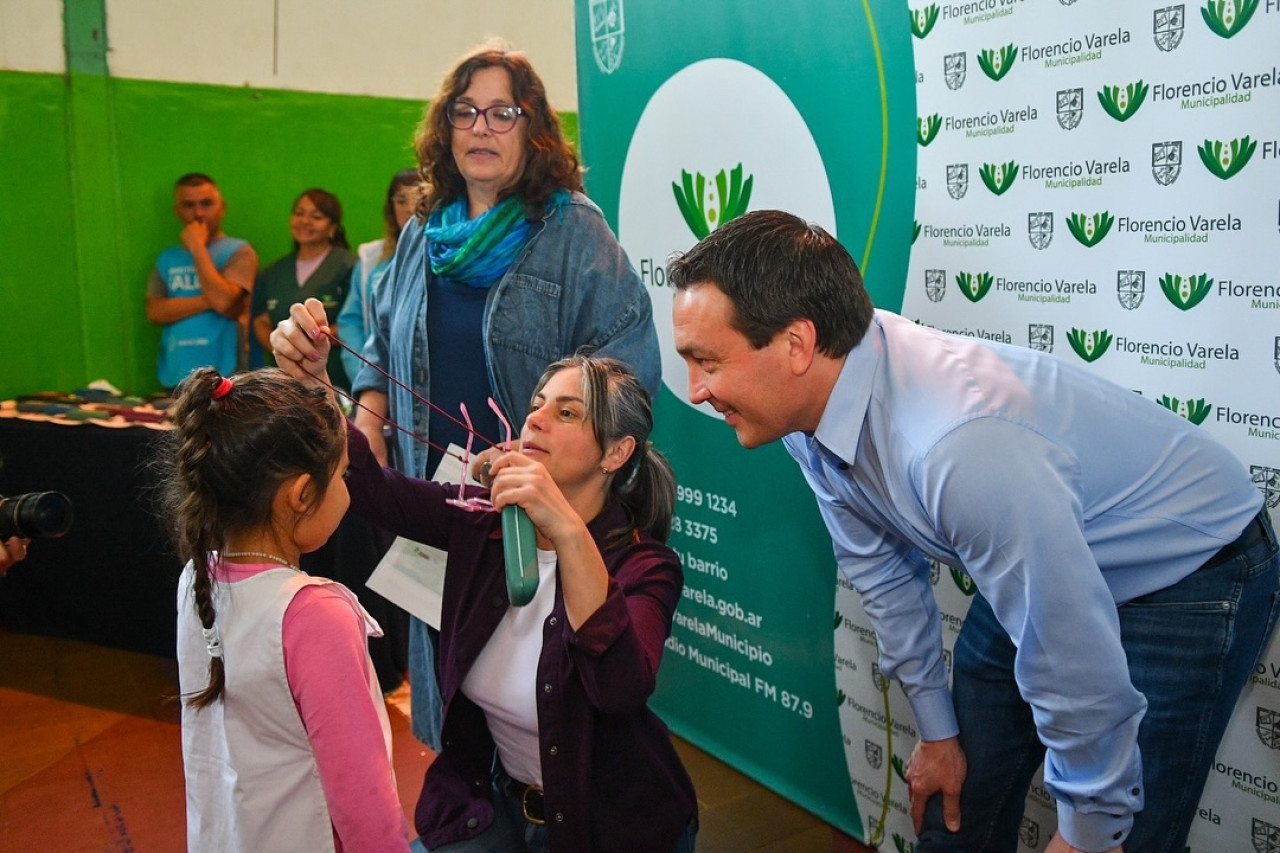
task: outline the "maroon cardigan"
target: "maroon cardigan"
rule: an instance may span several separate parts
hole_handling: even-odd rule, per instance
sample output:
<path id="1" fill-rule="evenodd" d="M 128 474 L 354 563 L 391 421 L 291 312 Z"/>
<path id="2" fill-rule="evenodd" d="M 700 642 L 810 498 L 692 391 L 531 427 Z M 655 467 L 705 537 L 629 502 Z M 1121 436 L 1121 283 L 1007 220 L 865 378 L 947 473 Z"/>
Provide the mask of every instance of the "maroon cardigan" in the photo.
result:
<path id="1" fill-rule="evenodd" d="M 611 574 L 606 602 L 575 632 L 570 627 L 558 584 L 553 608 L 543 627 L 543 646 L 538 665 L 538 717 L 549 847 L 557 853 L 667 853 L 697 814 L 696 794 L 662 721 L 647 706 L 684 581 L 678 556 L 666 545 L 642 534 L 609 535 L 628 523 L 623 508 L 612 503 L 587 525 Z M 438 663 L 443 703 L 442 751 L 426 772 L 414 823 L 427 849 L 475 837 L 492 823 L 491 779 L 496 750 L 482 710 L 461 692 L 461 684 L 508 608 L 499 513 L 471 513 L 445 503 L 455 490 L 380 467 L 358 429 L 349 430 L 351 508 L 357 515 L 394 533 L 448 551 Z"/>

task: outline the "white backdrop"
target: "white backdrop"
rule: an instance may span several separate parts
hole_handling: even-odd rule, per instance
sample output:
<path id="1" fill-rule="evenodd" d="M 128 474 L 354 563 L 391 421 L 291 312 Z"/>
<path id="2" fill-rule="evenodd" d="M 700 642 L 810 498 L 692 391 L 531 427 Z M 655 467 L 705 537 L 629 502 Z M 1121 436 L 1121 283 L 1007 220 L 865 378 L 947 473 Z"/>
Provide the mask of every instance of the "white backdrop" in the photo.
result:
<path id="1" fill-rule="evenodd" d="M 1274 0 L 1211 0 L 1198 5 L 1073 0 L 980 0 L 964 3 L 912 3 L 919 119 L 916 231 L 902 313 L 920 322 L 966 335 L 1029 346 L 1081 363 L 1190 419 L 1232 448 L 1251 470 L 1273 513 L 1280 498 L 1280 271 L 1280 4 Z M 1243 696 L 1213 768 L 1188 844 L 1191 851 L 1275 851 L 1280 840 L 1280 643 L 1274 643 Z M 878 827 L 888 784 L 885 841 L 901 851 L 913 847 L 903 767 L 916 738 L 906 700 L 895 686 L 888 693 L 888 721 L 874 666 L 876 644 L 851 588 L 837 592 L 837 681 L 852 697 L 842 712 L 848 766 L 869 835 Z M 965 575 L 935 566 L 935 590 L 944 614 L 944 640 L 949 655 L 974 587 Z M 1022 850 L 1043 850 L 1056 825 L 1053 802 L 1036 777 L 1022 829 Z"/>

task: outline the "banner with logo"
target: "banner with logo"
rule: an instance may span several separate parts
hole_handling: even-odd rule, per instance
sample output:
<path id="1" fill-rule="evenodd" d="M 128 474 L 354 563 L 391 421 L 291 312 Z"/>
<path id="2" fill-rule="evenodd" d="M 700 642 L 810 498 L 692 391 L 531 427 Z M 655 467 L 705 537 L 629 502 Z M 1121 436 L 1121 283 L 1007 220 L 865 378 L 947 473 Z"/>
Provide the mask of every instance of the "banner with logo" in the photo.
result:
<path id="1" fill-rule="evenodd" d="M 907 267 L 915 181 L 914 98 L 910 26 L 902 3 L 820 0 L 781 7 L 762 3 L 578 0 L 576 11 L 582 149 L 590 194 L 604 210 L 651 294 L 663 352 L 663 389 L 658 400 L 655 444 L 670 457 L 680 482 L 672 543 L 685 565 L 685 588 L 653 703 L 673 730 L 851 834 L 864 835 L 842 747 L 841 711 L 852 690 L 838 687 L 833 669 L 834 575 L 831 543 L 799 471 L 779 444 L 746 453 L 712 410 L 689 406 L 684 365 L 674 350 L 671 325 L 672 290 L 665 283 L 665 264 L 723 223 L 748 210 L 779 207 L 815 220 L 840 238 L 863 266 L 880 303 L 899 306 Z M 871 676 L 865 659 L 839 664 L 851 676 Z"/>
<path id="2" fill-rule="evenodd" d="M 853 590 L 835 575 L 830 544 L 799 473 L 778 445 L 746 453 L 713 414 L 687 406 L 687 379 L 672 346 L 667 259 L 746 209 L 789 209 L 832 230 L 859 261 L 877 305 L 957 333 L 1030 346 L 1079 361 L 1211 430 L 1245 460 L 1273 510 L 1280 498 L 1280 278 L 1274 270 L 1280 223 L 1280 71 L 1280 0 L 1209 0 L 1200 5 L 1078 3 L 1074 0 L 976 0 L 964 3 L 806 3 L 778 11 L 758 4 L 578 0 L 576 9 L 583 150 L 591 195 L 604 209 L 653 296 L 665 361 L 657 438 L 681 480 L 674 545 L 685 565 L 686 587 L 654 704 L 676 731 L 854 835 L 900 852 L 913 849 L 904 766 L 917 737 L 908 703 L 878 673 L 876 641 Z M 1280 823 L 1280 644 L 1275 644 L 1247 689 L 1213 769 L 1191 840 L 1192 850 L 1269 849 Z M 965 573 L 934 565 L 933 584 L 943 615 L 948 657 L 975 588 Z M 1042 850 L 1056 828 L 1054 803 L 1038 778 L 1028 798 L 1022 848 Z"/>
<path id="3" fill-rule="evenodd" d="M 1275 0 L 1203 0 L 1199 3 L 1095 3 L 1070 0 L 979 0 L 951 3 L 911 1 L 910 9 L 917 73 L 918 195 L 903 313 L 917 321 L 961 334 L 1031 347 L 1088 367 L 1209 430 L 1242 458 L 1273 511 L 1280 499 L 1280 57 L 1280 3 Z M 1189 841 L 1191 851 L 1275 850 L 1280 829 L 1280 644 L 1274 642 L 1244 694 L 1212 770 Z M 949 650 L 959 630 L 973 586 L 964 575 L 934 568 Z M 1037 777 L 1022 828 L 1022 850 L 1043 850 L 1056 826 L 1054 803 Z M 910 839 L 910 822 L 895 799 L 890 819 L 893 833 Z M 893 719 L 911 719 L 905 702 L 894 701 Z M 854 632 L 844 642 L 868 642 Z"/>

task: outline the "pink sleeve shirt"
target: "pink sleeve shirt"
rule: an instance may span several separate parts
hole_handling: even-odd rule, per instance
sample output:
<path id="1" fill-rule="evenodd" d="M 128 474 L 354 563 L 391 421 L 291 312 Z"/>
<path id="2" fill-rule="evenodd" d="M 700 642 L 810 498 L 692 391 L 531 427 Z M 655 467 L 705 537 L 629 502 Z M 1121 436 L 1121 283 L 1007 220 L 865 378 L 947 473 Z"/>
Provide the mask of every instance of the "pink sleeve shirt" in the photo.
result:
<path id="1" fill-rule="evenodd" d="M 326 584 L 306 586 L 291 600 L 283 620 L 282 639 L 287 680 L 316 757 L 318 772 L 333 825 L 335 846 L 338 851 L 408 851 L 407 823 L 400 803 L 380 718 L 368 689 L 373 669 L 368 656 L 364 621 L 341 592 Z M 225 580 L 234 581 L 275 566 L 253 566 L 223 563 L 218 574 Z"/>

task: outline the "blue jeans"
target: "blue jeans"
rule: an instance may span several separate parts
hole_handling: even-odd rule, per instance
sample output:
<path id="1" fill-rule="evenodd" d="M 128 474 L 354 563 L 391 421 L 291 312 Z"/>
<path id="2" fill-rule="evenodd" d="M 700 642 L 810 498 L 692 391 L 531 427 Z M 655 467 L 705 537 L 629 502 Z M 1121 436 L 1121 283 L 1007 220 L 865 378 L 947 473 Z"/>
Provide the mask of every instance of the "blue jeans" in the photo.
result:
<path id="1" fill-rule="evenodd" d="M 476 837 L 467 841 L 443 845 L 430 852 L 418 839 L 411 844 L 411 853 L 547 853 L 548 849 L 546 826 L 535 825 L 524 819 L 522 805 L 518 798 L 503 791 L 494 789 L 495 817 L 490 827 Z M 684 831 L 673 846 L 672 853 L 695 853 L 696 834 L 698 828 L 696 818 Z"/>
<path id="2" fill-rule="evenodd" d="M 411 728 L 416 738 L 436 752 L 441 751 L 442 709 L 442 700 L 435 666 L 436 650 L 431 627 L 415 616 L 410 615 L 408 632 L 408 671 L 410 682 L 410 712 Z"/>
<path id="3" fill-rule="evenodd" d="M 1132 683 L 1150 704 L 1137 735 L 1143 767 L 1145 805 L 1123 845 L 1125 853 L 1165 853 L 1183 849 L 1211 764 L 1237 700 L 1276 625 L 1280 604 L 1277 545 L 1268 521 L 1265 540 L 1217 566 L 1206 565 L 1174 585 L 1122 605 L 1117 610 Z M 961 795 L 961 832 L 951 834 L 943 823 L 941 794 L 930 798 L 916 851 L 1015 852 L 1026 794 L 1046 751 L 1037 736 L 1030 706 L 1022 700 L 1013 676 L 1015 648 L 982 595 L 976 595 L 954 649 L 953 695 L 968 771 Z"/>

